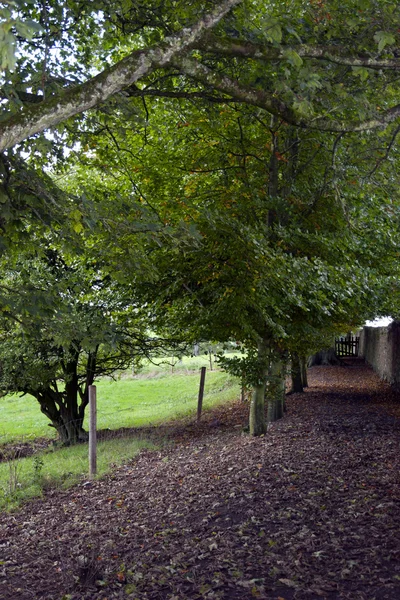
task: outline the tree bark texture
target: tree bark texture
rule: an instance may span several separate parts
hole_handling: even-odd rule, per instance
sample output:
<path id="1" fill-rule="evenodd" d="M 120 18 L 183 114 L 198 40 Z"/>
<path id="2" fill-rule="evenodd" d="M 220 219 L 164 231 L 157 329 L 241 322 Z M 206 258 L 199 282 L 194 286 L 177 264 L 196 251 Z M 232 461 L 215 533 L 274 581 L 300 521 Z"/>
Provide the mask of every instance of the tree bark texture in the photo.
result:
<path id="1" fill-rule="evenodd" d="M 308 386 L 307 367 L 307 359 L 305 356 L 301 356 L 300 359 L 300 363 L 301 373 L 303 388 L 309 387 Z"/>
<path id="2" fill-rule="evenodd" d="M 291 359 L 291 379 L 292 383 L 291 388 L 291 393 L 304 393 L 303 384 L 302 370 L 301 359 L 297 353 L 293 353 Z"/>
<path id="3" fill-rule="evenodd" d="M 251 436 L 259 436 L 265 434 L 267 430 L 267 426 L 265 418 L 265 382 L 254 387 L 253 393 L 250 406 L 249 428 Z"/>
<path id="4" fill-rule="evenodd" d="M 260 340 L 258 347 L 258 359 L 261 367 L 260 374 L 259 383 L 254 386 L 250 405 L 249 424 L 249 431 L 251 436 L 259 436 L 265 434 L 267 430 L 267 426 L 265 416 L 265 406 L 266 384 L 269 362 L 269 347 L 266 340 Z"/>
<path id="5" fill-rule="evenodd" d="M 286 361 L 284 357 L 274 357 L 271 363 L 268 377 L 267 392 L 268 407 L 267 416 L 268 422 L 273 422 L 283 417 L 285 410 L 285 393 L 286 371 Z"/>

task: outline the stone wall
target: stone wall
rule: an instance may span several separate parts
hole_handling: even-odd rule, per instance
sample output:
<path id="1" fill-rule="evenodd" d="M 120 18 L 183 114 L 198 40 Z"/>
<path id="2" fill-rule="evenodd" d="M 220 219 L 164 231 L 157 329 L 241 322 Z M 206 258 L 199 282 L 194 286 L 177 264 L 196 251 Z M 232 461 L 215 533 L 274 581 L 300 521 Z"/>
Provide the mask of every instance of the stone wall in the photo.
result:
<path id="1" fill-rule="evenodd" d="M 366 362 L 370 364 L 380 377 L 395 386 L 400 388 L 400 322 L 393 322 L 387 327 L 364 327 L 360 335 L 359 355 L 365 358 Z"/>

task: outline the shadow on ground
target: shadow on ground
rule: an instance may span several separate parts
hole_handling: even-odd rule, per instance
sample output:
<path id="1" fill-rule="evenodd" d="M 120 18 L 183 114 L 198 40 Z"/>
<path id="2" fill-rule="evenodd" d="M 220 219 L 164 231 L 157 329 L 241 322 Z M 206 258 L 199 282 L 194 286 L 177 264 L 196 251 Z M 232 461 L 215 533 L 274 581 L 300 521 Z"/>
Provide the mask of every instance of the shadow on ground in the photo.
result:
<path id="1" fill-rule="evenodd" d="M 252 599 L 290 600 L 313 599 L 392 600 L 400 598 L 400 496 L 399 397 L 378 380 L 369 368 L 359 363 L 348 367 L 314 367 L 309 374 L 310 387 L 306 393 L 288 396 L 288 410 L 284 419 L 270 426 L 266 437 L 251 438 L 243 433 L 248 407 L 239 403 L 207 414 L 200 425 L 187 422 L 165 426 L 156 433 L 170 442 L 159 451 L 144 450 L 136 460 L 115 470 L 113 475 L 95 482 L 86 482 L 65 492 L 53 491 L 14 514 L 0 515 L 0 596 L 6 600 L 56 599 L 61 600 L 131 598 L 135 600 Z"/>

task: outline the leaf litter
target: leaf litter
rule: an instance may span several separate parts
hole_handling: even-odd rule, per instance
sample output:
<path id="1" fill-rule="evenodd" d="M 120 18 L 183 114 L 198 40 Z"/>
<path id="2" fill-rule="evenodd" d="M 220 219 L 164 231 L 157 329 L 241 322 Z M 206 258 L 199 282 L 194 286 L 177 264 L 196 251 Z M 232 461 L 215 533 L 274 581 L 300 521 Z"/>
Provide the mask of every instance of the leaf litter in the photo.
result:
<path id="1" fill-rule="evenodd" d="M 400 395 L 378 379 L 369 367 L 354 359 L 339 367 L 313 367 L 309 373 L 310 386 L 304 394 L 288 395 L 285 418 L 269 426 L 267 435 L 254 439 L 243 433 L 249 407 L 240 402 L 206 413 L 200 425 L 185 421 L 152 430 L 153 438 L 168 436 L 171 443 L 159 450 L 143 450 L 137 458 L 101 480 L 82 483 L 66 491 L 50 489 L 42 499 L 31 502 L 15 513 L 0 515 L 0 597 L 5 600 L 64 600 L 113 599 L 152 600 L 249 599 L 293 600 L 297 599 L 392 600 L 400 598 Z"/>

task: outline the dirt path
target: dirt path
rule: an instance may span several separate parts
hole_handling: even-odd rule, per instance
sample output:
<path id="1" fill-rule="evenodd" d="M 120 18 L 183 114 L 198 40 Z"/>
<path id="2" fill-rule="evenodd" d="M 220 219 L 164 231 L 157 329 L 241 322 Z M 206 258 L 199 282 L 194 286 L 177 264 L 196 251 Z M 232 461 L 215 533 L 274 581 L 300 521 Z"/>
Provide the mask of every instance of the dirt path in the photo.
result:
<path id="1" fill-rule="evenodd" d="M 242 434 L 247 409 L 239 404 L 208 416 L 202 426 L 173 427 L 176 445 L 161 452 L 143 452 L 138 459 L 116 471 L 113 476 L 91 484 L 82 484 L 66 492 L 55 491 L 12 515 L 0 514 L 0 596 L 2 600 L 54 599 L 61 600 L 129 598 L 133 600 L 252 599 L 290 600 L 297 599 L 399 600 L 400 587 L 400 399 L 366 367 L 354 361 L 346 367 L 315 367 L 309 372 L 310 387 L 305 394 L 289 396 L 286 418 L 271 426 L 266 437 L 254 439 Z"/>

